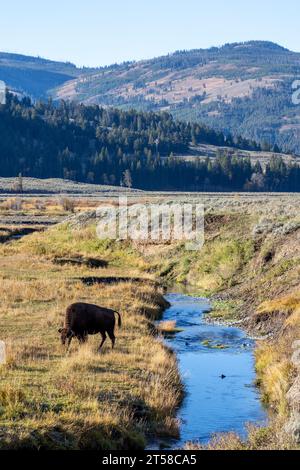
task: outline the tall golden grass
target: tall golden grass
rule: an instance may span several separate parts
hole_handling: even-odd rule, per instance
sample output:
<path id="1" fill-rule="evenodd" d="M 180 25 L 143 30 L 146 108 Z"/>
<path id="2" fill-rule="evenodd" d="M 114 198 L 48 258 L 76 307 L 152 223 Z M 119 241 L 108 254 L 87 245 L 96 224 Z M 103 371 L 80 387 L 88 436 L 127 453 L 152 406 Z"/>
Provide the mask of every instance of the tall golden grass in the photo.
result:
<path id="1" fill-rule="evenodd" d="M 58 229 L 53 229 L 51 234 L 35 234 L 19 242 L 0 247 L 0 337 L 7 343 L 7 364 L 0 367 L 0 417 L 1 437 L 0 448 L 71 449 L 89 448 L 100 449 L 132 449 L 145 447 L 145 435 L 155 433 L 174 436 L 178 434 L 178 424 L 175 418 L 175 411 L 183 394 L 175 356 L 153 337 L 150 317 L 158 320 L 165 304 L 162 294 L 147 281 L 140 283 L 128 282 L 112 285 L 85 285 L 77 279 L 86 275 L 136 275 L 136 268 L 128 269 L 127 258 L 134 258 L 134 252 L 124 250 L 118 266 L 102 269 L 53 265 L 48 250 L 41 255 L 41 246 L 51 246 L 51 254 L 64 249 L 79 253 L 84 246 L 91 244 L 89 250 L 98 255 L 108 254 L 105 248 L 97 251 L 97 241 L 93 242 L 91 233 L 73 236 Z M 101 354 L 96 353 L 101 337 L 90 337 L 87 344 L 80 346 L 74 340 L 68 356 L 60 343 L 58 329 L 63 324 L 65 308 L 74 301 L 86 301 L 113 308 L 121 312 L 123 321 L 122 329 L 116 328 L 116 346 L 113 352 L 108 339 Z"/>
<path id="2" fill-rule="evenodd" d="M 284 315 L 282 331 L 277 335 L 276 341 L 269 341 L 259 345 L 256 351 L 256 368 L 266 402 L 272 405 L 280 415 L 286 415 L 289 410 L 286 396 L 295 375 L 295 371 L 291 361 L 292 350 L 291 347 L 294 341 L 300 338 L 300 297 L 297 291 L 294 293 L 264 302 L 257 308 L 257 316 L 269 316 L 272 321 L 278 315 Z"/>

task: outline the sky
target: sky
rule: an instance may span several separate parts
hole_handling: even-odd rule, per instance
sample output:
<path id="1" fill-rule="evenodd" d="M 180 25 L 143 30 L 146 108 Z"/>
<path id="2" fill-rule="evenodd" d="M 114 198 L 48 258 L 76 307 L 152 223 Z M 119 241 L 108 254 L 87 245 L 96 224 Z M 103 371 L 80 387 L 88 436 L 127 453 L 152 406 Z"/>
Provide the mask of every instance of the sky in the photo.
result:
<path id="1" fill-rule="evenodd" d="M 238 42 L 256 39 L 273 41 L 294 51 L 300 51 L 300 30 L 299 26 L 300 8 L 299 0 L 169 0 L 8 0 L 0 0 L 0 51 L 11 52 L 43 57 L 55 60 L 72 62 L 79 66 L 98 66 L 131 60 L 147 59 L 179 50 L 217 46 L 232 42 Z"/>

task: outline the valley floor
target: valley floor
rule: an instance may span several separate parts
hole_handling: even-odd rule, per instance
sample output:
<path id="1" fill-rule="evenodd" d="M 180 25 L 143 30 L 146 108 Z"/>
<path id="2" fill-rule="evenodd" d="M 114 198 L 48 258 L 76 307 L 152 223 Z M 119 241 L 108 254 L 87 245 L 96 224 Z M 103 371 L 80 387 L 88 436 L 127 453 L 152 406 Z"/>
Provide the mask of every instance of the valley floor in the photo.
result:
<path id="1" fill-rule="evenodd" d="M 254 197 L 205 195 L 205 245 L 200 252 L 185 251 L 183 243 L 171 242 L 155 245 L 146 243 L 100 240 L 96 237 L 94 218 L 82 224 L 67 223 L 0 245 L 1 310 L 0 337 L 7 345 L 7 364 L 0 366 L 0 440 L 2 448 L 70 448 L 123 449 L 144 448 L 148 436 L 177 436 L 179 431 L 175 413 L 183 394 L 175 356 L 156 339 L 152 321 L 159 318 L 166 304 L 158 284 L 183 283 L 193 285 L 199 295 L 213 296 L 215 307 L 212 317 L 220 321 L 240 321 L 253 335 L 265 338 L 257 342 L 256 358 L 257 376 L 265 401 L 273 411 L 274 417 L 267 428 L 249 431 L 249 441 L 243 442 L 236 436 L 229 435 L 212 441 L 210 448 L 296 448 L 299 396 L 293 397 L 288 393 L 297 380 L 297 366 L 292 361 L 293 343 L 300 338 L 299 251 L 299 196 L 288 195 L 274 197 L 265 195 Z M 100 338 L 92 338 L 83 348 L 73 344 L 70 353 L 66 356 L 59 342 L 58 329 L 63 322 L 65 308 L 69 303 L 81 300 L 115 308 L 123 314 L 123 328 L 117 331 L 116 349 L 112 352 L 108 343 L 100 356 L 95 352 Z M 113 278 L 115 283 L 87 285 L 83 280 L 90 277 Z M 107 267 L 93 268 L 85 262 L 87 258 L 107 261 Z M 82 260 L 76 265 L 67 262 L 68 258 Z M 119 276 L 132 280 L 117 282 Z M 182 195 L 183 200 L 192 200 L 192 196 Z M 284 431 L 287 422 L 290 426 L 289 433 Z M 58 264 L 57 258 L 67 260 Z"/>

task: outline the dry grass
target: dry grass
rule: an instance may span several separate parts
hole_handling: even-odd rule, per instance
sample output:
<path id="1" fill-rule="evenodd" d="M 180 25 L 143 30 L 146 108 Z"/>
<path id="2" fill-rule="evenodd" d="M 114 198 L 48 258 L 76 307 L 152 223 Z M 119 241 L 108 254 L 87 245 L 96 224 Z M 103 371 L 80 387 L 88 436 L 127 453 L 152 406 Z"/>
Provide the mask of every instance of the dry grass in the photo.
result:
<path id="1" fill-rule="evenodd" d="M 261 304 L 257 310 L 257 315 L 271 314 L 275 314 L 281 312 L 287 315 L 294 313 L 300 309 L 300 294 L 297 292 L 283 297 L 270 300 L 266 301 Z"/>
<path id="2" fill-rule="evenodd" d="M 256 450 L 297 450 L 298 447 L 291 437 L 282 431 L 284 424 L 283 419 L 278 419 L 272 423 L 272 426 L 262 427 L 258 427 L 251 424 L 247 426 L 247 438 L 243 439 L 238 435 L 234 433 L 230 433 L 218 434 L 213 437 L 207 445 L 202 445 L 198 443 L 188 443 L 185 448 L 188 450 L 220 450 L 224 451 L 237 450 L 243 451 Z"/>
<path id="3" fill-rule="evenodd" d="M 169 320 L 169 321 L 161 321 L 157 327 L 158 331 L 162 333 L 163 334 L 174 334 L 183 330 L 179 328 L 176 325 L 176 321 Z"/>
<path id="4" fill-rule="evenodd" d="M 65 225 L 26 237 L 21 241 L 0 247 L 0 294 L 1 298 L 0 323 L 0 336 L 8 343 L 8 364 L 0 369 L 2 397 L 6 406 L 0 405 L 1 447 L 68 448 L 123 448 L 144 447 L 144 433 L 167 434 L 174 436 L 178 433 L 178 424 L 173 413 L 181 397 L 181 386 L 175 357 L 151 336 L 150 318 L 157 319 L 163 306 L 162 297 L 146 281 L 155 273 L 160 273 L 164 279 L 192 282 L 200 290 L 209 293 L 227 290 L 233 303 L 218 302 L 223 318 L 238 314 L 250 316 L 262 327 L 265 316 L 269 331 L 276 331 L 276 340 L 260 343 L 256 355 L 258 377 L 266 402 L 283 417 L 288 414 L 286 394 L 295 373 L 290 362 L 292 341 L 299 338 L 299 296 L 295 287 L 299 285 L 299 273 L 297 265 L 291 262 L 297 254 L 297 232 L 281 237 L 270 232 L 275 255 L 268 265 L 262 265 L 262 247 L 259 240 L 252 236 L 252 226 L 258 222 L 258 214 L 263 211 L 287 219 L 283 209 L 292 214 L 298 209 L 298 202 L 291 199 L 291 208 L 287 207 L 285 200 L 264 197 L 249 199 L 237 195 L 234 199 L 205 196 L 210 220 L 206 231 L 207 241 L 201 253 L 186 253 L 180 245 L 163 246 L 164 260 L 161 255 L 162 247 L 146 250 L 144 245 L 97 240 L 94 226 L 71 230 Z M 57 329 L 61 325 L 65 308 L 70 303 L 77 300 L 90 301 L 122 311 L 124 326 L 117 334 L 116 350 L 112 352 L 106 343 L 102 356 L 96 353 L 99 338 L 91 338 L 88 344 L 80 348 L 74 343 L 68 356 L 64 355 L 58 340 Z M 276 431 L 273 440 L 271 428 L 250 431 L 248 441 L 243 441 L 235 435 L 219 437 L 210 444 L 211 448 L 271 448 L 288 447 L 290 443 Z M 53 258 L 79 255 L 99 257 L 109 262 L 109 268 L 92 270 L 85 266 L 59 266 L 52 263 Z M 145 276 L 145 284 L 125 283 L 107 286 L 102 285 L 84 286 L 77 278 L 91 276 Z M 162 324 L 170 333 L 177 324 Z M 218 215 L 210 213 L 210 204 L 220 211 Z M 291 285 L 295 286 L 294 294 L 286 295 Z M 15 395 L 10 390 L 22 391 Z"/>
<path id="5" fill-rule="evenodd" d="M 87 286 L 75 279 L 79 275 L 95 275 L 96 270 L 104 276 L 113 276 L 117 270 L 118 274 L 135 275 L 137 271 L 125 269 L 127 257 L 134 258 L 134 254 L 125 252 L 120 256 L 118 268 L 91 270 L 85 267 L 59 266 L 52 264 L 47 247 L 52 253 L 66 251 L 79 253 L 85 251 L 102 252 L 90 235 L 76 233 L 72 235 L 56 228 L 48 233 L 31 235 L 25 239 L 0 248 L 0 294 L 1 298 L 0 323 L 0 337 L 7 343 L 7 364 L 0 367 L 0 423 L 2 448 L 66 448 L 125 449 L 143 448 L 145 444 L 145 434 L 154 432 L 173 436 L 178 434 L 178 424 L 173 415 L 181 397 L 182 390 L 175 357 L 158 341 L 152 336 L 148 314 L 158 319 L 164 305 L 161 293 L 146 283 L 137 285 L 130 282 L 104 286 L 100 285 Z M 113 308 L 122 313 L 123 325 L 121 330 L 116 329 L 116 348 L 112 352 L 108 340 L 101 355 L 96 352 L 101 338 L 91 336 L 88 343 L 81 347 L 74 341 L 67 357 L 59 340 L 58 329 L 63 322 L 65 307 L 75 301 L 86 301 Z"/>
<path id="6" fill-rule="evenodd" d="M 37 217 L 41 215 L 56 216 L 60 215 L 63 216 L 67 216 L 74 212 L 79 213 L 94 208 L 98 207 L 99 203 L 96 198 L 82 198 L 75 195 L 66 195 L 62 194 L 58 196 L 50 196 L 42 197 L 29 195 L 23 196 L 21 195 L 4 198 L 0 202 L 0 213 L 3 217 L 10 215 L 24 215 Z"/>
<path id="7" fill-rule="evenodd" d="M 265 402 L 270 405 L 281 415 L 286 415 L 288 412 L 288 405 L 286 396 L 288 391 L 292 384 L 294 370 L 290 361 L 291 356 L 287 352 L 286 347 L 289 347 L 284 337 L 276 343 L 278 347 L 274 348 L 274 344 L 270 343 L 259 346 L 256 351 L 256 368 L 259 381 L 262 389 Z"/>
<path id="8" fill-rule="evenodd" d="M 148 267 L 139 252 L 128 242 L 123 243 L 109 240 L 102 240 L 96 237 L 96 229 L 95 225 L 90 225 L 84 228 L 71 230 L 67 223 L 54 227 L 48 230 L 44 233 L 37 232 L 15 244 L 2 247 L 2 251 L 3 255 L 10 256 L 10 254 L 25 254 L 28 256 L 34 255 L 41 256 L 50 260 L 56 257 L 61 257 L 92 256 L 97 258 L 100 256 L 109 261 L 114 261 L 115 265 L 119 265 L 125 272 L 128 266 L 135 267 L 142 269 Z"/>
<path id="9" fill-rule="evenodd" d="M 259 317 L 263 315 L 273 319 L 274 315 L 284 315 L 283 328 L 275 341 L 271 341 L 261 344 L 256 351 L 256 366 L 266 402 L 273 406 L 279 414 L 284 415 L 288 413 L 288 405 L 286 397 L 288 391 L 292 384 L 295 373 L 291 360 L 292 351 L 291 347 L 294 341 L 299 339 L 300 335 L 300 321 L 299 317 L 300 307 L 300 300 L 299 293 L 298 292 L 282 297 L 264 302 L 258 307 L 257 316 Z"/>

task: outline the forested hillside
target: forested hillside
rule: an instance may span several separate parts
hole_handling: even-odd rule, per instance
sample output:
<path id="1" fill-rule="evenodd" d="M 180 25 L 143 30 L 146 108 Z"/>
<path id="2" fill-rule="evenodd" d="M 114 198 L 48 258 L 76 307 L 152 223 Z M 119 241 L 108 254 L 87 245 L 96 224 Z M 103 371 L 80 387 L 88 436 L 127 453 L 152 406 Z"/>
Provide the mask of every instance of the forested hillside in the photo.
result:
<path id="1" fill-rule="evenodd" d="M 28 98 L 19 99 L 8 93 L 6 105 L 0 106 L 0 176 L 12 176 L 21 175 L 43 178 L 66 178 L 85 182 L 127 186 L 150 190 L 229 191 L 239 190 L 284 191 L 300 191 L 300 167 L 291 162 L 287 164 L 279 156 L 272 158 L 263 171 L 259 161 L 252 165 L 249 158 L 240 158 L 235 155 L 229 155 L 223 147 L 215 159 L 202 159 L 195 157 L 191 162 L 176 158 L 176 154 L 189 154 L 191 144 L 196 145 L 202 143 L 259 150 L 256 144 L 240 138 L 232 139 L 201 125 L 177 121 L 168 113 L 152 113 L 128 111 L 62 102 L 55 106 L 52 101 L 32 103 Z"/>
<path id="2" fill-rule="evenodd" d="M 300 78 L 300 55 L 270 42 L 253 41 L 245 43 L 229 44 L 219 48 L 215 47 L 205 50 L 178 51 L 172 54 L 150 60 L 116 65 L 100 69 L 87 76 L 81 76 L 70 82 L 57 88 L 55 95 L 59 98 L 63 98 L 88 103 L 96 103 L 102 105 L 112 105 L 127 109 L 131 107 L 142 110 L 167 110 L 179 119 L 200 122 L 225 132 L 255 140 L 266 146 L 276 145 L 286 151 L 300 153 L 300 106 L 295 106 L 292 101 L 292 83 Z"/>
<path id="3" fill-rule="evenodd" d="M 97 104 L 103 106 L 113 106 L 124 110 L 133 108 L 142 111 L 168 111 L 178 120 L 198 122 L 236 137 L 240 135 L 247 139 L 257 141 L 265 148 L 276 146 L 287 152 L 300 154 L 300 107 L 292 103 L 292 83 L 300 78 L 300 53 L 290 51 L 274 43 L 262 41 L 251 41 L 244 43 L 226 44 L 225 46 L 176 52 L 162 57 L 136 62 L 129 62 L 96 68 L 78 68 L 70 63 L 63 63 L 13 54 L 0 53 L 0 80 L 4 80 L 10 89 L 37 99 L 52 96 L 54 100 L 64 99 L 86 104 Z"/>

